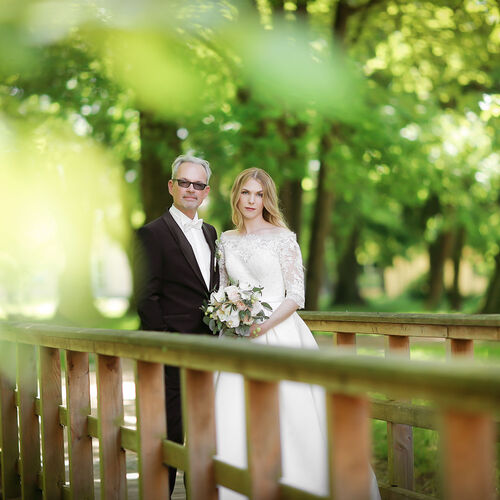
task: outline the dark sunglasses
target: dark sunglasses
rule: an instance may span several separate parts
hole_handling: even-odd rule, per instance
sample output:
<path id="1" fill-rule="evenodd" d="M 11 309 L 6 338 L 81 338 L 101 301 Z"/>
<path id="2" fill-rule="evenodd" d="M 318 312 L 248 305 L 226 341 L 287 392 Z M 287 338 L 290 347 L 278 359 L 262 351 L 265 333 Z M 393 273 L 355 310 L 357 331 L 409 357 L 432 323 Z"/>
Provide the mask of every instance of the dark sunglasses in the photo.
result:
<path id="1" fill-rule="evenodd" d="M 197 182 L 192 182 L 187 180 L 177 179 L 172 179 L 172 181 L 177 181 L 178 185 L 183 188 L 187 188 L 192 184 L 195 190 L 200 190 L 198 191 L 204 190 L 207 186 L 208 185 L 203 183 Z"/>

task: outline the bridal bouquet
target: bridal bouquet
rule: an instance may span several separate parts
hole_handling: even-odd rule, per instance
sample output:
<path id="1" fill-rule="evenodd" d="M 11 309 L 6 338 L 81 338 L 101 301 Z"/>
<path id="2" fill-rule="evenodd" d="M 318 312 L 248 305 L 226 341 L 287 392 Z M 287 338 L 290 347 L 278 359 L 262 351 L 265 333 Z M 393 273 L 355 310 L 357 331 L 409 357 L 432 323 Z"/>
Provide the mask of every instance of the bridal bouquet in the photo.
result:
<path id="1" fill-rule="evenodd" d="M 209 300 L 204 303 L 201 308 L 205 314 L 203 320 L 214 334 L 233 336 L 249 336 L 250 326 L 256 322 L 261 323 L 269 317 L 264 310 L 273 311 L 269 304 L 260 301 L 263 288 L 249 285 L 247 286 L 241 286 L 238 284 L 232 284 L 211 294 Z"/>

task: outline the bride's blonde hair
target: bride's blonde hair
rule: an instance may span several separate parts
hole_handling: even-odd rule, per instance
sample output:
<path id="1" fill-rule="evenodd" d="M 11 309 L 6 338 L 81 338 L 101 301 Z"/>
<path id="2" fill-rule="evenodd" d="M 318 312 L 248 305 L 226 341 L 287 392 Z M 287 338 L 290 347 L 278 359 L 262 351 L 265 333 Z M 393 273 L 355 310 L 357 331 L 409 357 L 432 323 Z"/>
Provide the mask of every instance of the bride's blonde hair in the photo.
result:
<path id="1" fill-rule="evenodd" d="M 256 167 L 252 167 L 241 172 L 236 178 L 232 186 L 231 195 L 232 220 L 237 230 L 240 231 L 243 229 L 243 217 L 237 206 L 239 200 L 242 187 L 248 180 L 253 179 L 259 182 L 263 189 L 263 218 L 268 222 L 278 227 L 288 228 L 279 207 L 279 202 L 275 183 L 269 174 L 265 171 Z"/>

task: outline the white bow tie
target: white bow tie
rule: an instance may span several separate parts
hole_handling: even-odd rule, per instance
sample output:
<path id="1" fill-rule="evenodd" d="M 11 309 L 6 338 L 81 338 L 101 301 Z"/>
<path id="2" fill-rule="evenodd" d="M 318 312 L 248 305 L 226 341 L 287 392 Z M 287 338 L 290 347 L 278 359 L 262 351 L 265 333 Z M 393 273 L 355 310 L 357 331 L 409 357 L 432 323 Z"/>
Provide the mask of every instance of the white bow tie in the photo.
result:
<path id="1" fill-rule="evenodd" d="M 183 222 L 183 230 L 186 232 L 192 229 L 202 229 L 203 219 L 200 218 L 196 220 L 192 220 Z"/>

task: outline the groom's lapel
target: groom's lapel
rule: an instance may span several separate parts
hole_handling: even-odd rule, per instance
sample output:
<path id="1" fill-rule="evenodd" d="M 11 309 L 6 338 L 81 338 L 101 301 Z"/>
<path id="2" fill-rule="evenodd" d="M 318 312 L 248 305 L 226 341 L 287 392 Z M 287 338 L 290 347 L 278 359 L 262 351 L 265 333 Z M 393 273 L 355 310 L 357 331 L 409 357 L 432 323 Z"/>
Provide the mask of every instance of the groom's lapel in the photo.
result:
<path id="1" fill-rule="evenodd" d="M 168 210 L 162 217 L 170 230 L 175 240 L 179 247 L 180 251 L 193 270 L 205 290 L 207 289 L 207 287 L 198 264 L 192 248 L 189 242 L 181 229 L 175 221 Z"/>
<path id="2" fill-rule="evenodd" d="M 215 285 L 216 270 L 215 268 L 216 264 L 215 257 L 215 241 L 210 233 L 208 224 L 203 223 L 202 228 L 203 233 L 206 241 L 209 246 L 210 250 L 210 291 L 212 291 Z"/>

